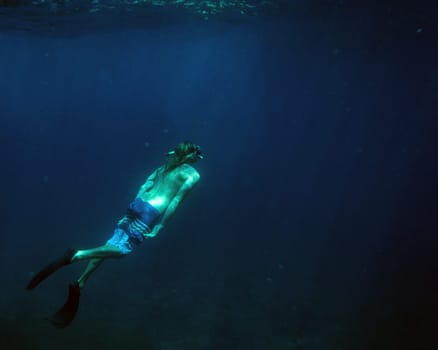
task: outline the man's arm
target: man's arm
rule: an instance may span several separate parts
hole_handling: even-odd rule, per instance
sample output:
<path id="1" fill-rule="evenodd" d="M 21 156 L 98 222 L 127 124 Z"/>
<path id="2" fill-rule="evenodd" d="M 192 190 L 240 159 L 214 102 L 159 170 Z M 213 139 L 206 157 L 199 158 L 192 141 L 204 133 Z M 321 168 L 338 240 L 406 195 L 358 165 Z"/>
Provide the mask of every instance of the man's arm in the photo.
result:
<path id="1" fill-rule="evenodd" d="M 159 223 L 155 225 L 155 226 L 151 233 L 144 235 L 150 237 L 154 237 L 166 224 L 174 214 L 179 204 L 183 201 L 194 186 L 199 180 L 200 177 L 198 173 L 193 175 L 190 175 L 181 187 L 177 193 L 171 201 L 163 214 Z"/>

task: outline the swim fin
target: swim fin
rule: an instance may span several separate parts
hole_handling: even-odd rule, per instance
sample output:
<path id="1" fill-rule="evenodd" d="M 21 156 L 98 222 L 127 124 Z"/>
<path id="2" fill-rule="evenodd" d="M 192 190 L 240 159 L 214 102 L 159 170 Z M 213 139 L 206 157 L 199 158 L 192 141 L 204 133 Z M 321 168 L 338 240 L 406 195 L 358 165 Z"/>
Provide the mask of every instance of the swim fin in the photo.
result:
<path id="1" fill-rule="evenodd" d="M 27 286 L 27 290 L 31 290 L 33 289 L 48 277 L 62 267 L 71 263 L 71 260 L 77 251 L 73 249 L 68 249 L 61 257 L 46 266 L 33 277 Z"/>
<path id="2" fill-rule="evenodd" d="M 69 294 L 66 302 L 53 316 L 47 319 L 56 327 L 59 328 L 64 328 L 70 325 L 76 315 L 77 311 L 79 307 L 80 297 L 80 288 L 78 282 L 76 282 L 69 285 Z"/>

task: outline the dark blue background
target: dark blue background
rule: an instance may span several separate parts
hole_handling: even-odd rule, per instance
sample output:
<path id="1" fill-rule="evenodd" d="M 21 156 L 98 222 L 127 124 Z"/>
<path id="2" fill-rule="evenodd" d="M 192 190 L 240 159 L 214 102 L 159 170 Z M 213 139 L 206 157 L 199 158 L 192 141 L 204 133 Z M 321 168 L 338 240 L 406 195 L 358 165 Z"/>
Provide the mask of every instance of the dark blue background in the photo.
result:
<path id="1" fill-rule="evenodd" d="M 437 46 L 431 39 L 436 33 L 426 19 L 378 15 L 349 9 L 337 12 L 312 12 L 304 16 L 256 18 L 241 24 L 213 20 L 177 23 L 145 28 L 123 28 L 69 35 L 39 35 L 5 32 L 0 35 L 0 102 L 1 190 L 2 195 L 0 270 L 2 276 L 0 341 L 8 345 L 4 349 L 56 349 L 140 347 L 150 349 L 419 349 L 431 340 L 437 310 L 436 211 L 436 98 L 438 91 Z M 40 319 L 63 303 L 68 282 L 77 278 L 83 266 L 67 267 L 30 295 L 23 290 L 31 274 L 69 247 L 88 248 L 103 243 L 148 174 L 164 161 L 164 153 L 186 138 L 202 145 L 206 159 L 196 165 L 203 178 L 163 233 L 124 260 L 106 262 L 85 287 L 79 316 L 68 330 L 57 333 Z"/>

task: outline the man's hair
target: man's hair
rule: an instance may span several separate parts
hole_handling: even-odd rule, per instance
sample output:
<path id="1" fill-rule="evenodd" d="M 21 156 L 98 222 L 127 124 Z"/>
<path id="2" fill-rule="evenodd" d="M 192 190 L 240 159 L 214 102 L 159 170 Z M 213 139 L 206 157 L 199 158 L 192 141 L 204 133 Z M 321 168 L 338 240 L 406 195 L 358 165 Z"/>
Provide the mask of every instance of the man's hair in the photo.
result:
<path id="1" fill-rule="evenodd" d="M 178 144 L 173 150 L 168 153 L 168 159 L 163 169 L 167 172 L 172 170 L 186 162 L 188 156 L 195 152 L 199 152 L 199 146 L 198 146 L 190 141 L 185 141 Z"/>

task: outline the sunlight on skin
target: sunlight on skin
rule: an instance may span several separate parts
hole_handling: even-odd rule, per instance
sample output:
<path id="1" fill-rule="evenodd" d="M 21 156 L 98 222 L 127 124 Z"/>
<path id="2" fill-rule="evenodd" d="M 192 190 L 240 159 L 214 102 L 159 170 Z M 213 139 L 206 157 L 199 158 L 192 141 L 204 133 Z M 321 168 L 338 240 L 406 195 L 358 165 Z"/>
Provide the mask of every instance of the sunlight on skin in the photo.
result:
<path id="1" fill-rule="evenodd" d="M 160 207 L 165 201 L 165 197 L 161 196 L 159 196 L 154 198 L 150 200 L 147 201 L 153 206 L 156 207 Z"/>

